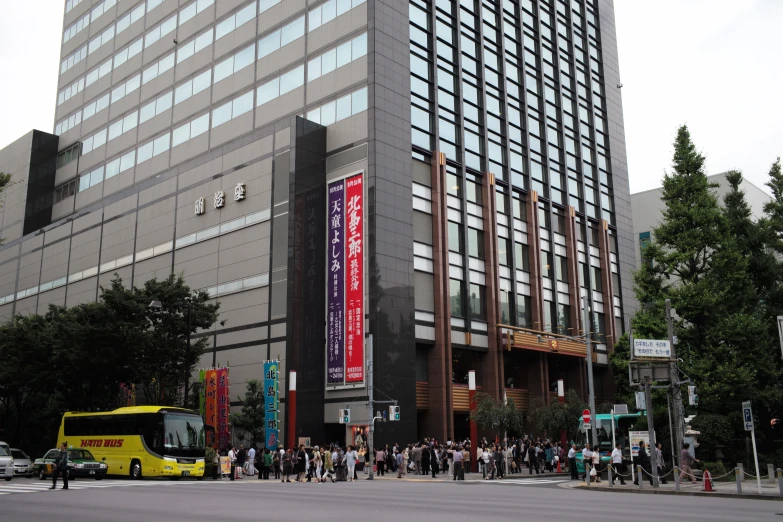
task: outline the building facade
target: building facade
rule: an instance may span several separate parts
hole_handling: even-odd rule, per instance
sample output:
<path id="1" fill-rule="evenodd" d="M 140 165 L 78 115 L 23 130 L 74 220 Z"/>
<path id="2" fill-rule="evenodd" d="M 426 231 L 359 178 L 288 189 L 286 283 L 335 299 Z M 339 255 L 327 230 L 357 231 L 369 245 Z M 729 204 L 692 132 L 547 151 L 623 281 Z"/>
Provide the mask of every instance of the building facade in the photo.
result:
<path id="1" fill-rule="evenodd" d="M 58 151 L 33 231 L 19 225 L 19 212 L 2 221 L 0 256 L 0 317 L 45 311 L 49 303 L 68 306 L 94 299 L 115 274 L 136 287 L 151 278 L 182 272 L 191 287 L 207 289 L 221 304 L 221 323 L 205 334 L 212 341 L 200 365 L 230 364 L 232 394 L 240 394 L 245 381 L 262 378 L 264 360 L 280 360 L 281 440 L 353 441 L 368 428 L 368 354 L 376 400 L 396 400 L 402 409 L 400 422 L 377 423 L 380 442 L 408 442 L 425 436 L 464 437 L 469 432 L 467 374 L 475 372 L 477 388 L 500 400 L 509 396 L 524 411 L 535 397 L 548 402 L 559 380 L 586 396 L 585 345 L 567 338 L 584 332 L 580 296 L 589 299 L 589 331 L 594 340 L 598 400 L 612 396 L 606 357 L 634 305 L 631 284 L 633 238 L 613 9 L 611 0 L 437 1 L 409 0 L 67 0 L 54 130 Z M 338 409 L 351 408 L 349 426 L 338 424 Z M 8 192 L 5 213 L 11 210 L 21 192 Z"/>
<path id="2" fill-rule="evenodd" d="M 665 205 L 661 199 L 662 195 L 662 188 L 656 188 L 631 195 L 633 213 L 634 249 L 637 267 L 641 266 L 641 252 L 645 245 L 654 240 L 652 229 L 658 226 L 663 216 Z M 743 178 L 740 188 L 744 193 L 751 212 L 751 218 L 755 221 L 762 217 L 764 204 L 772 200 L 770 195 L 747 180 Z M 714 183 L 718 185 L 712 192 L 717 196 L 719 204 L 723 206 L 725 196 L 731 191 L 731 187 L 726 178 L 727 173 L 721 173 L 706 177 L 709 183 Z"/>

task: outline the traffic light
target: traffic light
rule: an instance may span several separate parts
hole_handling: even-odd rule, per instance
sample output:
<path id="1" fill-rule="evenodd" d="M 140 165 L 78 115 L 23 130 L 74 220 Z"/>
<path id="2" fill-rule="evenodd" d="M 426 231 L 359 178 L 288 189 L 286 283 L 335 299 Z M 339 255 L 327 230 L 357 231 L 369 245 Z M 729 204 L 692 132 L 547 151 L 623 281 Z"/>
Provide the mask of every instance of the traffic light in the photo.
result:
<path id="1" fill-rule="evenodd" d="M 339 421 L 338 419 L 339 424 L 349 424 L 350 422 L 350 409 L 340 409 L 339 412 Z"/>
<path id="2" fill-rule="evenodd" d="M 396 406 L 392 405 L 394 406 L 389 406 L 389 420 L 392 421 L 399 421 L 400 419 L 400 406 Z"/>
<path id="3" fill-rule="evenodd" d="M 698 390 L 696 386 L 688 386 L 688 391 L 689 405 L 694 406 L 698 406 Z"/>

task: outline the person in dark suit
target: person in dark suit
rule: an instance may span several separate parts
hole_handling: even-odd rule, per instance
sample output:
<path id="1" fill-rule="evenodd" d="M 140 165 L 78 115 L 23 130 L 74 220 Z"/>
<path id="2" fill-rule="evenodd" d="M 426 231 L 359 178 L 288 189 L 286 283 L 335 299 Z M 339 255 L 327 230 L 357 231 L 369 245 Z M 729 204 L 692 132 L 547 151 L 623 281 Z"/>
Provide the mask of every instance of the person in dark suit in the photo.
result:
<path id="1" fill-rule="evenodd" d="M 55 468 L 52 475 L 53 480 L 53 484 L 50 489 L 56 489 L 58 475 L 61 475 L 63 480 L 63 485 L 62 489 L 67 490 L 68 489 L 68 472 L 67 465 L 68 461 L 67 446 L 67 442 L 62 442 L 60 446 L 60 451 L 55 461 Z"/>
<path id="2" fill-rule="evenodd" d="M 422 449 L 422 460 L 423 474 L 428 475 L 430 470 L 431 450 L 429 446 L 425 444 Z"/>
<path id="3" fill-rule="evenodd" d="M 639 446 L 639 450 L 638 461 L 642 468 L 646 473 L 648 478 L 651 485 L 653 485 L 653 481 L 651 468 L 651 464 L 646 448 L 645 443 L 641 440 Z M 638 485 L 639 476 L 637 475 L 634 482 L 635 485 Z"/>

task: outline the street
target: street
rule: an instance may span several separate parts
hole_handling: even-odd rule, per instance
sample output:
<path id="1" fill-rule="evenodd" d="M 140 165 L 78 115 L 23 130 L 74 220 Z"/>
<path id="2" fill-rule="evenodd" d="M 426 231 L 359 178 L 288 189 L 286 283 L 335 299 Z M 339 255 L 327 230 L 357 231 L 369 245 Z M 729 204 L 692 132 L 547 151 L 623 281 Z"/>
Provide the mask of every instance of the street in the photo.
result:
<path id="1" fill-rule="evenodd" d="M 381 480 L 349 483 L 303 484 L 256 480 L 187 482 L 110 480 L 72 482 L 69 491 L 48 491 L 49 482 L 15 479 L 12 484 L 26 492 L 8 493 L 11 484 L 2 484 L 5 494 L 0 491 L 0 520 L 74 520 L 85 521 L 188 520 L 195 521 L 273 519 L 282 521 L 370 519 L 374 521 L 455 520 L 466 521 L 535 519 L 588 521 L 686 518 L 693 521 L 782 520 L 777 514 L 783 513 L 783 502 L 712 498 L 584 492 L 563 487 L 566 482 L 513 479 L 514 483 L 481 481 L 460 483 Z"/>

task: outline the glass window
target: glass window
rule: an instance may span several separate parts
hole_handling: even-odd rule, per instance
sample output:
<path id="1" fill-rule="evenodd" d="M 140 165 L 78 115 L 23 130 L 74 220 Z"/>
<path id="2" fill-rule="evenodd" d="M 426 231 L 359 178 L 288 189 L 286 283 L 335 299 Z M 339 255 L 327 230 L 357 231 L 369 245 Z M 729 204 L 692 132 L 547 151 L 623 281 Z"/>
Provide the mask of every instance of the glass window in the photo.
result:
<path id="1" fill-rule="evenodd" d="M 232 119 L 232 103 L 230 102 L 223 105 L 212 111 L 212 129 Z"/>
<path id="2" fill-rule="evenodd" d="M 500 265 L 507 266 L 511 266 L 511 257 L 510 242 L 508 238 L 498 237 L 498 261 Z"/>
<path id="3" fill-rule="evenodd" d="M 303 85 L 304 83 L 304 66 L 301 66 L 287 73 L 283 74 L 280 78 L 280 95 L 287 93 Z"/>
<path id="4" fill-rule="evenodd" d="M 516 326 L 523 327 L 532 328 L 532 318 L 531 297 L 517 294 L 516 297 Z"/>
<path id="5" fill-rule="evenodd" d="M 499 315 L 500 323 L 505 324 L 511 324 L 511 313 L 510 296 L 510 292 L 503 290 L 499 290 Z"/>
<path id="6" fill-rule="evenodd" d="M 513 217 L 523 221 L 527 221 L 527 207 L 526 202 L 518 198 L 512 198 L 512 205 Z"/>
<path id="7" fill-rule="evenodd" d="M 557 280 L 568 283 L 568 267 L 567 258 L 562 256 L 556 256 L 556 264 L 555 262 Z"/>
<path id="8" fill-rule="evenodd" d="M 516 242 L 514 243 L 515 265 L 516 269 L 521 270 L 528 272 L 530 271 L 529 264 L 529 249 L 528 245 L 523 244 Z"/>
<path id="9" fill-rule="evenodd" d="M 451 173 L 447 173 L 447 193 L 455 196 L 460 197 L 461 192 L 460 187 L 460 180 L 458 176 Z"/>
<path id="10" fill-rule="evenodd" d="M 451 316 L 464 317 L 463 301 L 464 287 L 464 283 L 461 281 L 450 279 L 450 300 Z"/>
<path id="11" fill-rule="evenodd" d="M 483 231 L 477 230 L 472 228 L 468 228 L 468 252 L 470 256 L 475 258 L 484 259 L 484 235 Z"/>
<path id="12" fill-rule="evenodd" d="M 482 285 L 471 283 L 469 297 L 470 315 L 471 319 L 486 320 L 486 288 Z"/>
<path id="13" fill-rule="evenodd" d="M 463 244 L 463 239 L 461 229 L 463 228 L 460 224 L 449 221 L 448 224 L 448 245 L 450 251 L 459 252 L 463 252 L 464 249 Z"/>
<path id="14" fill-rule="evenodd" d="M 467 200 L 476 204 L 481 205 L 482 203 L 482 196 L 481 185 L 475 182 L 466 179 L 465 187 L 466 185 L 466 196 Z"/>
<path id="15" fill-rule="evenodd" d="M 592 289 L 597 292 L 603 292 L 602 272 L 601 268 L 593 266 L 592 269 Z"/>
<path id="16" fill-rule="evenodd" d="M 551 252 L 549 252 L 542 250 L 541 253 L 541 265 L 542 277 L 551 278 L 553 275 L 553 268 L 552 256 Z"/>
<path id="17" fill-rule="evenodd" d="M 278 97 L 279 95 L 279 79 L 275 79 L 259 87 L 257 93 L 257 105 L 259 106 Z"/>
<path id="18" fill-rule="evenodd" d="M 553 302 L 549 301 L 544 301 L 543 312 L 543 321 L 544 319 L 543 331 L 550 332 L 555 330 L 553 322 L 553 318 L 555 317 L 555 306 Z"/>

